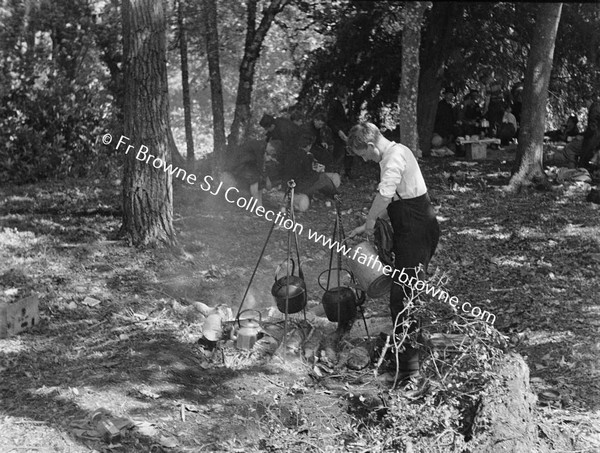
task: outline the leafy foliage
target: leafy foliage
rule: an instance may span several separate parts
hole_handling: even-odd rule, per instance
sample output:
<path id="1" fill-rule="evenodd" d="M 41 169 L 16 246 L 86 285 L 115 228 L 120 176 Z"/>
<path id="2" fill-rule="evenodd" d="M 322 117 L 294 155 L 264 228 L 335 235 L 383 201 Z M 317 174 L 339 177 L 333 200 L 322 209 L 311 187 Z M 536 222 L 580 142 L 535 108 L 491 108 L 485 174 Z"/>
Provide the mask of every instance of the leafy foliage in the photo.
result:
<path id="1" fill-rule="evenodd" d="M 398 85 L 401 71 L 400 48 L 402 29 L 400 4 L 387 2 L 362 2 L 357 1 L 337 5 L 326 10 L 305 4 L 307 14 L 319 18 L 323 25 L 319 29 L 326 39 L 327 44 L 311 53 L 304 61 L 296 65 L 298 74 L 305 76 L 300 96 L 304 106 L 324 101 L 323 94 L 336 84 L 344 84 L 350 89 L 355 117 L 365 112 L 373 121 L 385 121 L 386 110 L 397 108 Z M 466 93 L 471 88 L 483 89 L 492 78 L 499 81 L 507 93 L 524 75 L 534 24 L 535 3 L 518 3 L 462 2 L 457 10 L 461 11 L 460 25 L 453 30 L 444 66 L 444 86 L 454 86 L 461 93 Z M 600 61 L 597 50 L 600 39 L 600 17 L 595 4 L 565 4 L 555 51 L 555 67 L 550 84 L 549 121 L 553 125 L 563 121 L 567 112 L 579 112 L 582 97 L 598 84 Z M 426 14 L 423 33 L 440 33 L 431 28 L 430 16 Z M 427 61 L 428 55 L 422 55 L 422 60 Z"/>
<path id="2" fill-rule="evenodd" d="M 96 145 L 97 137 L 107 126 L 112 114 L 111 98 L 106 89 L 109 81 L 102 66 L 97 63 L 98 52 L 93 39 L 95 28 L 93 10 L 88 6 L 73 6 L 69 1 L 61 1 L 51 6 L 43 2 L 32 6 L 27 10 L 14 9 L 6 12 L 13 20 L 3 32 L 13 46 L 0 49 L 3 58 L 0 64 L 0 135 L 3 145 L 0 149 L 0 174 L 4 180 L 26 181 L 49 177 L 86 176 L 95 164 L 102 163 L 104 156 Z M 25 30 L 21 30 L 20 21 L 29 24 Z"/>

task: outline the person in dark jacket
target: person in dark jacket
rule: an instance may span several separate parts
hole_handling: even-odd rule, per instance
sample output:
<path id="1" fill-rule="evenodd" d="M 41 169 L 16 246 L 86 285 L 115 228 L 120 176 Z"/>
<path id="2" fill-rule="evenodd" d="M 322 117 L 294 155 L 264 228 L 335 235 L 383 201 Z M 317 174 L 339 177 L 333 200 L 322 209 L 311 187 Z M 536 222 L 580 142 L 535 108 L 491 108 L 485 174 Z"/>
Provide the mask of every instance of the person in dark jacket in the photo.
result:
<path id="1" fill-rule="evenodd" d="M 454 107 L 452 103 L 454 99 L 454 91 L 448 87 L 444 93 L 443 99 L 439 101 L 437 109 L 434 127 L 434 131 L 433 132 L 441 137 L 441 143 L 439 143 L 439 138 L 434 144 L 435 147 L 444 146 L 452 147 L 454 140 L 454 132 L 455 120 Z"/>
<path id="2" fill-rule="evenodd" d="M 238 188 L 248 190 L 252 196 L 258 201 L 258 205 L 262 207 L 262 188 L 266 185 L 265 166 L 265 153 L 267 142 L 263 140 L 251 140 L 243 143 L 239 146 L 228 156 L 223 169 L 232 176 Z"/>
<path id="3" fill-rule="evenodd" d="M 458 132 L 460 136 L 470 135 L 479 135 L 479 127 L 476 125 L 482 116 L 480 108 L 476 101 L 478 96 L 478 90 L 472 90 L 463 98 L 463 103 L 458 113 L 457 123 L 459 124 Z"/>
<path id="4" fill-rule="evenodd" d="M 550 141 L 559 142 L 568 142 L 572 141 L 575 136 L 581 135 L 578 126 L 578 118 L 572 114 L 567 120 L 566 124 L 557 130 L 546 132 L 545 135 L 549 137 Z"/>
<path id="5" fill-rule="evenodd" d="M 590 164 L 590 162 L 595 153 L 600 147 L 600 103 L 596 94 L 592 94 L 586 101 L 588 108 L 588 122 L 583 137 L 579 166 L 590 169 L 594 166 Z"/>
<path id="6" fill-rule="evenodd" d="M 332 177 L 333 173 L 325 173 L 325 166 L 318 162 L 310 151 L 313 140 L 312 136 L 305 134 L 300 139 L 298 147 L 283 154 L 283 159 L 280 168 L 280 177 L 282 182 L 288 181 L 293 179 L 296 184 L 295 191 L 299 196 L 302 194 L 306 196 L 305 207 L 300 209 L 299 205 L 294 206 L 301 211 L 308 209 L 310 205 L 310 199 L 316 194 L 320 194 L 327 197 L 332 197 L 338 193 L 337 186 Z"/>
<path id="7" fill-rule="evenodd" d="M 311 146 L 310 151 L 318 162 L 326 166 L 326 171 L 331 171 L 335 170 L 334 147 L 334 142 L 333 133 L 326 123 L 326 115 L 322 112 L 318 112 L 313 117 L 309 124 L 304 127 L 307 135 L 311 137 Z"/>
<path id="8" fill-rule="evenodd" d="M 348 91 L 344 86 L 340 86 L 337 90 L 336 96 L 329 108 L 327 116 L 328 120 L 328 125 L 333 133 L 334 147 L 334 158 L 337 163 L 343 163 L 344 171 L 344 176 L 350 177 L 353 163 L 353 156 L 346 152 L 346 147 L 347 133 L 350 127 L 350 123 L 347 115 L 345 106 L 348 98 Z"/>
<path id="9" fill-rule="evenodd" d="M 266 130 L 266 141 L 280 141 L 281 143 L 280 152 L 285 152 L 296 148 L 302 135 L 302 128 L 289 119 L 281 117 L 276 118 L 265 113 L 258 124 Z"/>
<path id="10" fill-rule="evenodd" d="M 516 84 L 513 87 L 510 94 L 511 94 L 513 109 L 513 114 L 514 114 L 518 124 L 520 124 L 521 120 L 522 105 L 523 91 L 523 81 L 521 81 Z"/>
<path id="11" fill-rule="evenodd" d="M 506 108 L 506 103 L 502 89 L 502 86 L 499 82 L 493 81 L 490 86 L 487 97 L 487 107 L 485 115 L 486 119 L 489 121 L 491 130 L 496 134 L 499 130 Z"/>

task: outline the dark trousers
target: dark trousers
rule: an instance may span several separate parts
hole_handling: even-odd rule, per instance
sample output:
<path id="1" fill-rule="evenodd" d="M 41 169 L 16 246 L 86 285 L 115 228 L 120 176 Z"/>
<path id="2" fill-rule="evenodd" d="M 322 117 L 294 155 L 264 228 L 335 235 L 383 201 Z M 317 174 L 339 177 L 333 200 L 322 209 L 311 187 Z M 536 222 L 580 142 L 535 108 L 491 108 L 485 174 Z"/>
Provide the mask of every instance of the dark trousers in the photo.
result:
<path id="1" fill-rule="evenodd" d="M 600 130 L 594 130 L 589 128 L 585 129 L 580 157 L 579 166 L 587 168 L 589 166 L 589 162 L 600 145 Z"/>
<path id="2" fill-rule="evenodd" d="M 440 231 L 433 207 L 427 194 L 413 199 L 405 199 L 394 201 L 388 206 L 387 210 L 394 232 L 393 248 L 395 256 L 395 268 L 407 274 L 409 278 L 414 277 L 424 280 L 428 265 L 437 247 Z M 407 300 L 411 298 L 412 292 L 411 287 L 401 283 L 397 277 L 390 291 L 390 308 L 393 322 L 405 307 Z M 403 358 L 401 357 L 401 368 L 408 369 L 418 369 L 418 357 L 413 349 L 408 346 Z M 398 321 L 398 325 L 409 317 L 404 312 Z M 416 324 L 412 323 L 409 333 L 416 329 Z M 416 271 L 420 264 L 424 267 L 420 273 Z M 417 281 L 413 280 L 413 286 Z"/>
<path id="3" fill-rule="evenodd" d="M 309 183 L 298 183 L 297 188 L 296 187 L 297 192 L 306 194 L 309 197 L 313 196 L 316 193 L 320 193 L 326 196 L 330 196 L 332 197 L 338 193 L 336 188 L 331 178 L 324 173 L 319 173 L 317 178 L 315 178 Z"/>
<path id="4" fill-rule="evenodd" d="M 334 141 L 334 159 L 341 173 L 342 167 L 343 165 L 343 172 L 344 176 L 350 176 L 352 169 L 354 161 L 354 155 L 350 154 L 346 149 L 346 143 L 339 139 Z"/>

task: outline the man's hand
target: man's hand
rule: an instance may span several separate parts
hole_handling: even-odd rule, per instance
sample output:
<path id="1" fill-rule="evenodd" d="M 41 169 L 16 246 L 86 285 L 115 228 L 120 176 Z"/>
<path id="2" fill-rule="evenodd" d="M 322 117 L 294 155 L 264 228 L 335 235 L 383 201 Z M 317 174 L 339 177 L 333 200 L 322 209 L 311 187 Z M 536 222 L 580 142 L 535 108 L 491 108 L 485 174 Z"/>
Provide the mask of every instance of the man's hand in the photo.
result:
<path id="1" fill-rule="evenodd" d="M 365 223 L 365 233 L 367 236 L 371 236 L 374 235 L 374 231 L 376 220 L 372 220 L 368 219 Z"/>
<path id="2" fill-rule="evenodd" d="M 360 226 L 354 229 L 349 233 L 348 238 L 351 238 L 355 236 L 365 234 L 368 238 L 368 236 L 372 236 L 374 233 L 374 226 L 375 222 L 373 221 L 367 220 L 367 222 Z"/>
<path id="3" fill-rule="evenodd" d="M 355 236 L 364 234 L 365 232 L 366 227 L 366 223 L 354 229 L 349 233 L 348 238 L 351 238 Z"/>
<path id="4" fill-rule="evenodd" d="M 318 162 L 319 161 L 314 161 L 312 165 L 312 168 L 315 172 L 320 173 L 325 171 L 325 166 Z"/>

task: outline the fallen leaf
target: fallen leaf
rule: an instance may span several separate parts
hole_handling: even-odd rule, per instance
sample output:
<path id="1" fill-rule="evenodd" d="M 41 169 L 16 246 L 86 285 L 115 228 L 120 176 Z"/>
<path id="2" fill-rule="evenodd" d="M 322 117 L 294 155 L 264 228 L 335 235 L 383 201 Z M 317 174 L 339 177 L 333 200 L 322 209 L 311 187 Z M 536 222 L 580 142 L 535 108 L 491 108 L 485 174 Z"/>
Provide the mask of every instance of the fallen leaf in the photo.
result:
<path id="1" fill-rule="evenodd" d="M 168 437 L 162 436 L 159 439 L 160 445 L 166 448 L 174 448 L 178 446 L 178 442 L 176 438 L 172 437 Z"/>
<path id="2" fill-rule="evenodd" d="M 100 300 L 87 296 L 86 296 L 82 302 L 83 304 L 88 306 L 90 307 L 94 307 L 100 304 L 101 302 Z"/>
<path id="3" fill-rule="evenodd" d="M 152 437 L 156 436 L 159 433 L 155 426 L 151 423 L 146 421 L 135 421 L 134 423 L 136 428 L 138 429 L 139 433 L 145 436 Z"/>

